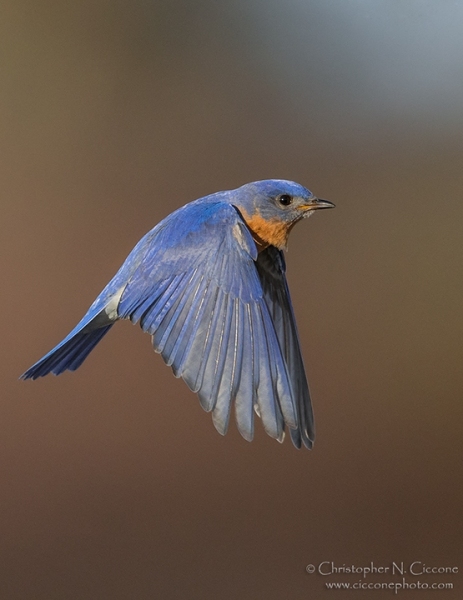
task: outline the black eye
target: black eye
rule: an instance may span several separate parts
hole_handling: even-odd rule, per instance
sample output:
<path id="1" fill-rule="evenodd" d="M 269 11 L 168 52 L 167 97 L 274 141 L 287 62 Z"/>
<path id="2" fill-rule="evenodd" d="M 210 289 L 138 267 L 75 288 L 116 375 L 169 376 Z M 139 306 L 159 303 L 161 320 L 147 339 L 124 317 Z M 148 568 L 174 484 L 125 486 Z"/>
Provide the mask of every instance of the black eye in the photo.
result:
<path id="1" fill-rule="evenodd" d="M 287 206 L 291 204 L 293 199 L 292 198 L 289 194 L 282 194 L 278 199 L 279 203 L 284 206 Z"/>

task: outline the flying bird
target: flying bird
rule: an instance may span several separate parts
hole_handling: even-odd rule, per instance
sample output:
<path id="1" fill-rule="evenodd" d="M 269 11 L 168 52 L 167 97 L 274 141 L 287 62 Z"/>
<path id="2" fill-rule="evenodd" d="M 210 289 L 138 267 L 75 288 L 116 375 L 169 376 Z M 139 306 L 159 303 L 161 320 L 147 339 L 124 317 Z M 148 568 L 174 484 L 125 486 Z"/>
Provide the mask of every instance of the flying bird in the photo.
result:
<path id="1" fill-rule="evenodd" d="M 192 391 L 197 393 L 202 407 L 211 412 L 214 425 L 221 434 L 226 434 L 233 403 L 238 430 L 245 439 L 251 441 L 254 433 L 254 412 L 261 418 L 265 431 L 281 442 L 288 427 L 294 446 L 311 448 L 314 440 L 314 419 L 293 310 L 286 278 L 283 252 L 293 225 L 320 209 L 332 208 L 335 204 L 317 198 L 306 188 L 294 182 L 274 179 L 249 183 L 234 190 L 218 192 L 189 203 L 169 215 L 139 241 L 116 274 L 96 299 L 80 322 L 63 340 L 22 375 L 21 379 L 33 379 L 78 368 L 92 350 L 118 320 L 129 319 L 151 335 L 153 347 L 172 368 L 174 375 L 183 379 Z"/>

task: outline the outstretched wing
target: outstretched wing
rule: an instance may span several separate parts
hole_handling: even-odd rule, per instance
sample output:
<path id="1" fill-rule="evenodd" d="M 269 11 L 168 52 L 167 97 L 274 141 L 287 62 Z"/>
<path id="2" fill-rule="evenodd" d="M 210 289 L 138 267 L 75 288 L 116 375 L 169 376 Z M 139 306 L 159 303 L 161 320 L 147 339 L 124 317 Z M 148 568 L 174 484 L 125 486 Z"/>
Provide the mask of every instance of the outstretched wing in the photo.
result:
<path id="1" fill-rule="evenodd" d="M 249 231 L 234 207 L 223 202 L 209 203 L 196 202 L 188 205 L 167 219 L 141 242 L 134 256 L 138 265 L 131 273 L 118 305 L 118 316 L 140 323 L 143 330 L 151 334 L 154 348 L 172 368 L 176 377 L 182 377 L 191 389 L 198 393 L 202 407 L 212 413 L 214 425 L 220 433 L 226 434 L 233 400 L 239 432 L 248 440 L 252 440 L 254 427 L 254 410 L 261 417 L 266 433 L 279 440 L 283 439 L 285 424 L 292 428 L 298 428 L 296 403 L 287 365 L 291 354 L 285 357 L 282 352 L 256 267 L 257 249 Z"/>
<path id="2" fill-rule="evenodd" d="M 283 253 L 273 246 L 269 247 L 259 254 L 256 264 L 263 290 L 265 300 L 275 328 L 284 360 L 287 366 L 296 401 L 298 428 L 291 430 L 291 436 L 295 446 L 300 447 L 302 441 L 307 448 L 312 448 L 314 437 L 314 421 L 308 385 L 301 353 L 294 313 L 285 274 L 285 264 Z"/>

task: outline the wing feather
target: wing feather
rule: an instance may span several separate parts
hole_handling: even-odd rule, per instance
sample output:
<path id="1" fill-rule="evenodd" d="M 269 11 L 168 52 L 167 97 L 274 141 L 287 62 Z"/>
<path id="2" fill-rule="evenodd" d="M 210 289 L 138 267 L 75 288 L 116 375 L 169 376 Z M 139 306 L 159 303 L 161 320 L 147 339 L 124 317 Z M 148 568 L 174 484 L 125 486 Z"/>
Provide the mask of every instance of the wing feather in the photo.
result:
<path id="1" fill-rule="evenodd" d="M 272 376 L 272 370 L 270 357 L 269 342 L 264 325 L 262 311 L 262 307 L 256 302 L 251 313 L 252 317 L 252 324 L 254 335 L 256 354 L 256 364 L 259 375 L 257 390 L 257 401 L 258 413 L 262 421 L 264 428 L 268 435 L 276 439 L 281 439 L 283 431 L 283 420 L 276 395 L 275 382 Z"/>
<path id="2" fill-rule="evenodd" d="M 202 406 L 209 411 L 214 409 L 215 405 L 222 381 L 229 343 L 231 324 L 232 311 L 231 307 L 232 301 L 229 295 L 224 295 L 223 304 L 217 326 L 210 338 L 211 340 L 210 350 L 207 354 L 202 386 L 199 391 L 199 395 Z"/>
<path id="3" fill-rule="evenodd" d="M 296 396 L 301 387 L 293 381 L 294 367 L 289 364 L 294 355 L 294 332 L 285 313 L 287 306 L 279 286 L 269 282 L 260 268 L 255 243 L 237 211 L 227 203 L 208 204 L 192 203 L 180 211 L 175 220 L 164 222 L 163 227 L 153 231 L 140 246 L 142 260 L 135 257 L 137 266 L 131 272 L 118 306 L 118 316 L 140 323 L 143 330 L 151 334 L 154 348 L 172 368 L 175 375 L 183 378 L 189 387 L 198 394 L 202 408 L 211 412 L 214 425 L 220 433 L 226 434 L 233 402 L 238 429 L 245 439 L 252 440 L 254 430 L 254 409 L 262 420 L 265 431 L 271 436 L 282 441 L 286 424 L 296 432 L 299 420 L 308 418 Z"/>
<path id="4" fill-rule="evenodd" d="M 202 300 L 200 309 L 195 316 L 193 326 L 185 331 L 182 343 L 185 347 L 184 353 L 180 363 L 177 368 L 177 376 L 181 376 L 193 392 L 198 392 L 201 387 L 205 365 L 205 352 L 211 329 L 214 325 L 214 318 L 221 307 L 217 305 L 223 298 L 219 288 L 214 286 L 209 282 Z"/>
<path id="5" fill-rule="evenodd" d="M 197 329 L 200 323 L 200 316 L 202 316 L 205 304 L 204 302 L 207 290 L 208 282 L 204 274 L 199 274 L 197 283 L 192 293 L 188 295 L 176 322 L 175 327 L 171 330 L 163 348 L 162 355 L 167 365 L 172 366 L 175 377 L 179 376 L 177 372 L 178 368 L 182 365 L 182 360 L 186 353 L 196 334 Z"/>
<path id="6" fill-rule="evenodd" d="M 216 398 L 214 408 L 212 412 L 212 417 L 214 425 L 219 432 L 223 435 L 227 432 L 228 428 L 232 402 L 232 396 L 235 380 L 237 373 L 237 364 L 241 353 L 240 348 L 240 340 L 237 334 L 238 323 L 236 306 L 239 301 L 238 299 L 229 300 L 227 315 L 230 314 L 229 325 L 229 335 L 226 345 L 222 344 L 221 361 L 217 366 L 217 373 L 211 395 Z"/>
<path id="7" fill-rule="evenodd" d="M 308 448 L 312 447 L 315 436 L 313 413 L 308 385 L 301 352 L 293 308 L 286 279 L 284 258 L 282 252 L 273 247 L 269 247 L 261 252 L 256 263 L 262 285 L 265 300 L 272 318 L 275 330 L 284 360 L 287 366 L 296 404 L 297 416 L 297 427 L 290 430 L 292 440 L 295 446 L 299 448 L 302 443 Z M 288 423 L 288 416 L 284 415 Z"/>
<path id="8" fill-rule="evenodd" d="M 235 393 L 235 417 L 238 429 L 243 437 L 248 441 L 252 441 L 254 432 L 254 405 L 256 400 L 257 386 L 255 378 L 256 373 L 254 361 L 254 342 L 250 316 L 249 304 L 244 304 L 240 302 L 238 308 L 241 335 L 242 367 L 239 376 L 239 384 Z"/>

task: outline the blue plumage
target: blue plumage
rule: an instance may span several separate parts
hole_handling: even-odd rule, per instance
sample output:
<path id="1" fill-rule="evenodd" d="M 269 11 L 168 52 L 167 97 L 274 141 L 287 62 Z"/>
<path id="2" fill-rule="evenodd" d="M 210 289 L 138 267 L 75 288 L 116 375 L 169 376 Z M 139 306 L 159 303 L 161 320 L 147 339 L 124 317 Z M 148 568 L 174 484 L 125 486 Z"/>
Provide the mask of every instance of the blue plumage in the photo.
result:
<path id="1" fill-rule="evenodd" d="M 220 433 L 226 434 L 233 403 L 239 432 L 248 440 L 253 438 L 255 412 L 259 415 L 268 434 L 281 441 L 288 425 L 294 445 L 312 447 L 314 433 L 312 409 L 285 272 L 282 250 L 293 224 L 317 208 L 329 208 L 333 204 L 315 198 L 309 191 L 295 183 L 278 180 L 267 180 L 246 185 L 236 190 L 214 194 L 188 204 L 170 215 L 140 240 L 115 276 L 98 297 L 82 320 L 65 339 L 22 375 L 23 379 L 32 379 L 77 368 L 118 319 L 129 319 L 152 336 L 153 347 L 172 368 L 176 377 L 182 377 L 190 388 L 197 393 L 204 409 L 212 412 L 213 423 Z"/>

